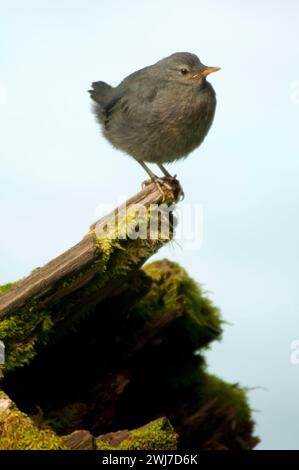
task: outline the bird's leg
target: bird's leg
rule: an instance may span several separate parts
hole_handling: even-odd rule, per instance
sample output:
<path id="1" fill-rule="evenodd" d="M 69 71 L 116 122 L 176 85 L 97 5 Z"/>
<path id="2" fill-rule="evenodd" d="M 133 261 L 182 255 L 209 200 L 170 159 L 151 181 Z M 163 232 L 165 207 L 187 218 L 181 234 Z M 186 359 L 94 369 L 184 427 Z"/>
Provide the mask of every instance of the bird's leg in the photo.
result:
<path id="1" fill-rule="evenodd" d="M 158 163 L 157 165 L 166 177 L 170 179 L 176 179 L 176 175 L 174 176 L 171 175 L 163 165 Z"/>
<path id="2" fill-rule="evenodd" d="M 160 178 L 152 172 L 144 162 L 138 160 L 138 162 L 143 168 L 147 173 L 151 179 L 155 184 L 159 191 L 163 197 L 163 201 L 165 197 L 165 195 L 163 189 L 162 190 L 163 186 L 170 190 L 172 190 L 172 187 L 168 184 L 164 180 Z"/>
<path id="3" fill-rule="evenodd" d="M 176 177 L 177 175 L 172 176 L 163 165 L 158 163 L 157 165 L 163 173 L 167 179 L 171 180 L 169 181 L 174 181 L 176 182 L 178 187 L 179 195 L 183 201 L 184 197 L 185 197 L 183 189 Z"/>
<path id="4" fill-rule="evenodd" d="M 147 165 L 143 162 L 138 160 L 138 162 L 147 173 L 150 177 L 152 181 L 157 181 L 155 180 L 159 179 L 157 175 L 155 175 Z"/>

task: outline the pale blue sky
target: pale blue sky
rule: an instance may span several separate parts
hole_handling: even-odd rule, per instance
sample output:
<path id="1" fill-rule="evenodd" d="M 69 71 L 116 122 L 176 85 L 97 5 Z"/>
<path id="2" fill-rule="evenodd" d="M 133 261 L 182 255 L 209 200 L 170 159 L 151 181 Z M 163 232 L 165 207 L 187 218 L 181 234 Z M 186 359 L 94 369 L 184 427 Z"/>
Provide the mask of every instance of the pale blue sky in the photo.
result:
<path id="1" fill-rule="evenodd" d="M 135 193 L 145 176 L 139 165 L 113 148 L 101 137 L 91 112 L 87 90 L 92 80 L 104 80 L 115 85 L 129 73 L 176 51 L 195 52 L 205 64 L 222 66 L 222 71 L 209 78 L 217 91 L 218 105 L 214 125 L 204 144 L 185 161 L 170 168 L 178 174 L 186 192 L 185 204 L 202 204 L 204 211 L 204 241 L 201 249 L 191 251 L 175 245 L 161 250 L 157 257 L 166 256 L 181 263 L 191 275 L 204 285 L 228 322 L 222 342 L 214 346 L 208 355 L 210 370 L 227 380 L 252 387 L 262 387 L 250 393 L 251 404 L 256 409 L 257 433 L 262 438 L 261 449 L 299 449 L 299 367 L 289 362 L 291 340 L 299 339 L 298 243 L 299 237 L 298 205 L 299 199 L 299 141 L 298 137 L 299 95 L 296 91 L 299 79 L 299 3 L 295 0 L 278 1 L 168 0 L 121 1 L 71 0 L 0 0 L 0 115 L 1 137 L 0 205 L 1 215 L 0 250 L 0 283 L 12 281 L 40 266 L 79 240 L 96 217 L 96 207 L 103 203 L 114 203 Z"/>

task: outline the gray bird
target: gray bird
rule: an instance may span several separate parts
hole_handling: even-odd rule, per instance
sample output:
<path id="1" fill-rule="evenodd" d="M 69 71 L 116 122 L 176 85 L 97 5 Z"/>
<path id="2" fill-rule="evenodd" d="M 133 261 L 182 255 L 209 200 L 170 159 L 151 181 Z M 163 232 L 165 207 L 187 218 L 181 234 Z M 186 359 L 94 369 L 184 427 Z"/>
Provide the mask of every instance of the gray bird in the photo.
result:
<path id="1" fill-rule="evenodd" d="M 202 143 L 209 130 L 214 118 L 216 103 L 216 96 L 213 88 L 206 78 L 210 73 L 218 71 L 220 67 L 208 67 L 202 64 L 196 55 L 185 52 L 177 52 L 163 59 L 152 65 L 137 71 L 125 78 L 116 88 L 102 81 L 92 83 L 92 88 L 89 92 L 94 102 L 94 112 L 101 126 L 104 136 L 117 148 L 133 157 L 144 169 L 161 190 L 161 186 L 167 185 L 167 180 L 177 178 L 171 176 L 163 165 L 185 157 Z M 154 174 L 144 162 L 156 163 L 164 175 L 163 179 Z"/>

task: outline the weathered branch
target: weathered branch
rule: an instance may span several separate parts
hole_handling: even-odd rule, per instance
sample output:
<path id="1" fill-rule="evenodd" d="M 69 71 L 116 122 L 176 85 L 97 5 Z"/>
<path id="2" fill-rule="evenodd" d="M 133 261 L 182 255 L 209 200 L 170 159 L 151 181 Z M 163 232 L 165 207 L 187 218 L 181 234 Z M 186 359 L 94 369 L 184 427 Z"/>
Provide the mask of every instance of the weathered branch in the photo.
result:
<path id="1" fill-rule="evenodd" d="M 179 195 L 178 181 L 169 181 L 172 189 L 165 192 L 163 205 L 161 193 L 155 183 L 149 182 L 143 190 L 91 226 L 89 231 L 79 243 L 17 283 L 0 295 L 0 319 L 6 318 L 0 329 L 0 340 L 4 341 L 6 349 L 6 366 L 0 366 L 0 373 L 5 373 L 22 364 L 28 363 L 35 356 L 40 345 L 46 344 L 50 337 L 58 338 L 67 328 L 72 327 L 97 305 L 106 299 L 110 299 L 126 291 L 138 274 L 138 270 L 143 263 L 173 236 L 173 220 L 172 211 Z"/>
<path id="2" fill-rule="evenodd" d="M 22 308 L 32 300 L 41 300 L 44 308 L 59 302 L 91 281 L 96 276 L 98 269 L 96 262 L 100 260 L 105 253 L 105 244 L 100 242 L 109 239 L 113 246 L 113 238 L 117 238 L 117 233 L 111 234 L 111 230 L 105 238 L 105 231 L 108 227 L 113 226 L 116 219 L 119 227 L 122 224 L 130 210 L 140 206 L 146 208 L 153 204 L 161 204 L 161 194 L 155 184 L 151 183 L 145 188 L 125 203 L 92 225 L 89 232 L 79 243 L 17 283 L 6 293 L 0 296 L 0 318 L 13 313 Z M 147 254 L 140 257 L 135 264 L 140 266 L 144 259 L 158 249 L 161 244 L 161 238 L 155 240 L 144 240 L 140 245 L 147 248 Z M 172 182 L 173 192 L 168 194 L 169 202 L 175 202 L 177 197 L 177 182 Z M 122 233 L 123 250 L 130 241 L 130 237 L 124 238 Z M 70 281 L 64 285 L 65 279 Z"/>

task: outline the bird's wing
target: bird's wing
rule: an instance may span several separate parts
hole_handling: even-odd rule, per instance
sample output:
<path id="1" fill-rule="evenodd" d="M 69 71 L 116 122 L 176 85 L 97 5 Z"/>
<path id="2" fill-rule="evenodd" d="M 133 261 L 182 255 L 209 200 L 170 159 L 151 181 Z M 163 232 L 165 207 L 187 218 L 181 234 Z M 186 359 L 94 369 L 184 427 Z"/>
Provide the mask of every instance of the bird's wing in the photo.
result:
<path id="1" fill-rule="evenodd" d="M 98 119 L 103 126 L 107 128 L 116 115 L 120 118 L 120 113 L 125 120 L 130 121 L 130 116 L 134 116 L 135 123 L 138 119 L 138 114 L 142 113 L 144 118 L 144 111 L 148 109 L 156 94 L 157 88 L 155 81 L 146 73 L 146 68 L 133 73 L 124 79 L 118 86 L 114 88 L 102 81 L 92 83 L 92 88 L 89 92 L 91 97 L 95 102 L 94 111 Z"/>
<path id="2" fill-rule="evenodd" d="M 122 119 L 129 124 L 132 118 L 135 126 L 139 121 L 139 115 L 144 126 L 144 119 L 150 113 L 151 105 L 157 93 L 157 84 L 146 76 L 139 75 L 138 80 L 132 80 L 133 76 L 139 72 L 135 72 L 132 76 L 127 77 L 114 91 L 113 95 L 105 107 L 105 127 L 109 125 L 117 115 L 117 119 Z"/>

